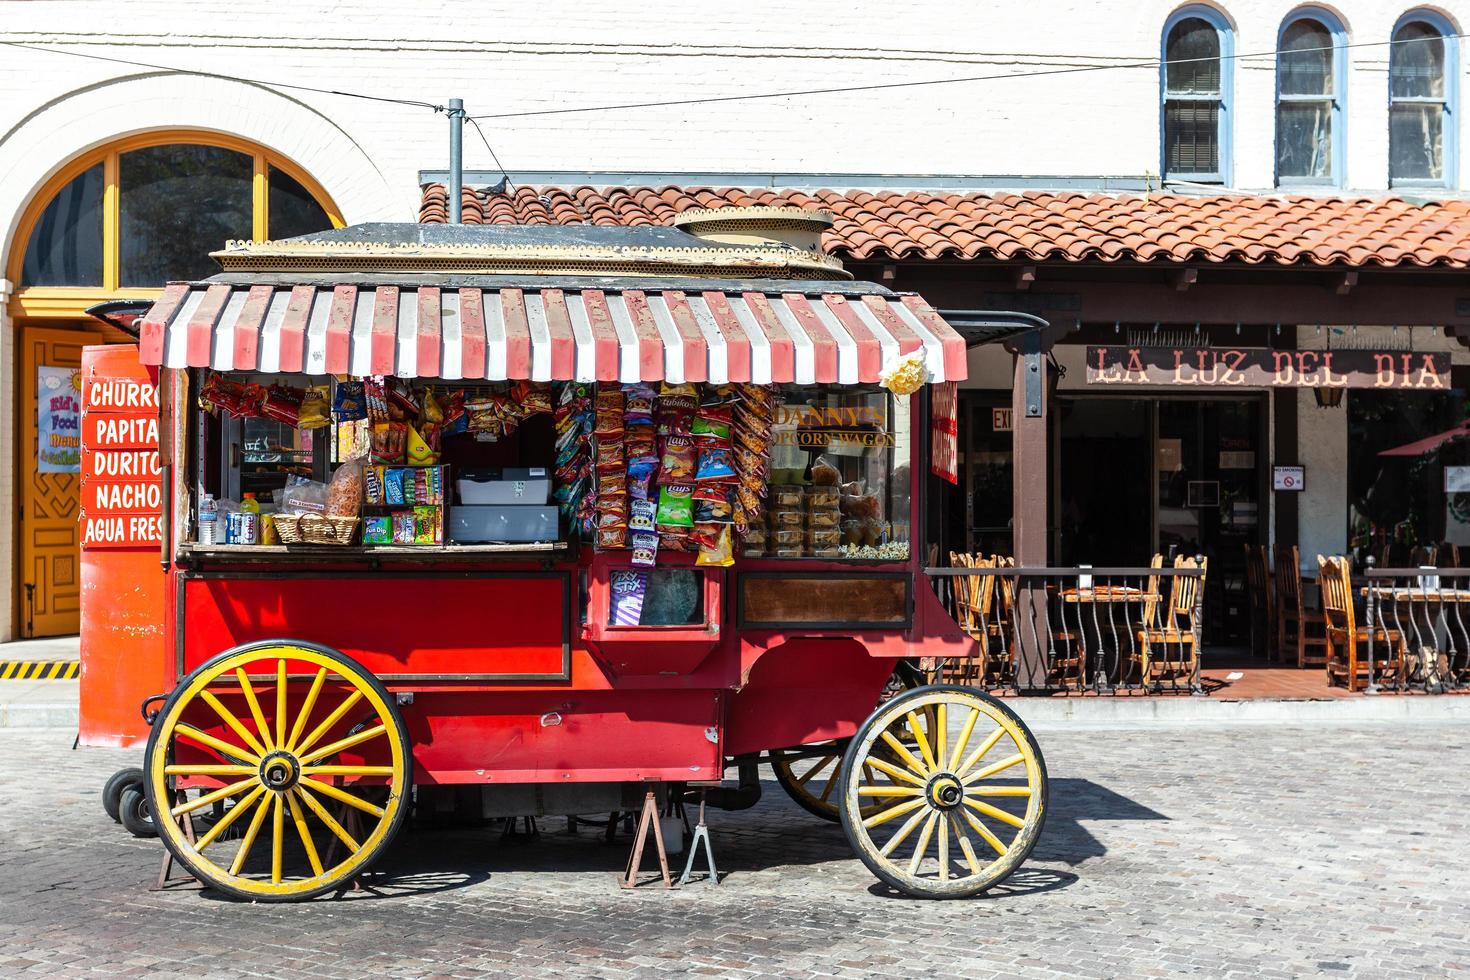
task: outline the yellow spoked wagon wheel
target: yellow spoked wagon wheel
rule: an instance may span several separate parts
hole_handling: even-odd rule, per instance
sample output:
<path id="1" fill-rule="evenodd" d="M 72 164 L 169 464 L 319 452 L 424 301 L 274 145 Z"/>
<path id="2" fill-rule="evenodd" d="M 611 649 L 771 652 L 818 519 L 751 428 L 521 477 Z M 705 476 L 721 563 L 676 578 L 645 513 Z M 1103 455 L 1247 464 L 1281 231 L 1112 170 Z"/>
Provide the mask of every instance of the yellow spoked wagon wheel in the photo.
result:
<path id="1" fill-rule="evenodd" d="M 838 802 L 841 792 L 837 790 L 842 760 L 848 742 L 844 739 L 770 751 L 772 769 L 778 782 L 790 797 L 803 808 L 818 817 L 835 822 L 840 820 Z"/>
<path id="2" fill-rule="evenodd" d="M 145 755 L 145 788 L 164 846 L 201 882 L 238 897 L 261 901 L 301 900 L 341 887 L 368 868 L 393 839 L 407 811 L 406 795 L 412 782 L 412 761 L 406 729 L 387 689 L 351 658 L 327 648 L 292 640 L 251 643 L 220 654 L 185 677 L 165 703 L 154 724 Z"/>
<path id="3" fill-rule="evenodd" d="M 905 893 L 925 898 L 957 898 L 975 895 L 1003 881 L 1025 861 L 1040 835 L 1046 812 L 1047 777 L 1043 756 L 1030 731 L 1017 716 L 997 700 L 967 687 L 947 685 L 917 688 L 880 706 L 852 739 L 843 761 L 839 795 L 842 825 L 859 858 L 883 882 Z"/>
<path id="4" fill-rule="evenodd" d="M 841 739 L 770 751 L 770 761 L 777 781 L 789 796 L 804 809 L 820 818 L 836 822 L 840 820 L 838 781 L 843 757 L 850 739 Z M 922 683 L 922 675 L 916 668 L 902 661 L 887 681 L 879 699 L 880 704 Z"/>

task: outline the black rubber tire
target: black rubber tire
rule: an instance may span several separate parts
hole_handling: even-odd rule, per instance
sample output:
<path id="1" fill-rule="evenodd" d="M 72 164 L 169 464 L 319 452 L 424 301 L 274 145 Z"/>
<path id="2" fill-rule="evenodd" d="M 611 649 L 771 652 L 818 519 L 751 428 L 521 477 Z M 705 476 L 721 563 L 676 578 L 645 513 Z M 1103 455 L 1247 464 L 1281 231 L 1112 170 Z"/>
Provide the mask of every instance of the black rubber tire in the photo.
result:
<path id="1" fill-rule="evenodd" d="M 373 674 L 352 658 L 330 647 L 291 638 L 277 638 L 242 644 L 222 652 L 197 668 L 179 681 L 160 710 L 146 747 L 144 788 L 151 804 L 156 806 L 157 787 L 146 773 L 151 770 L 154 754 L 166 748 L 158 745 L 163 727 L 162 720 L 170 716 L 176 702 L 189 688 L 197 676 L 209 670 L 217 663 L 240 653 L 284 644 L 312 650 L 338 663 L 342 668 L 356 673 L 372 688 L 387 707 L 389 716 L 385 721 L 392 724 L 404 748 L 404 797 L 387 832 L 351 876 L 325 883 L 309 890 L 287 894 L 265 894 L 239 889 L 199 871 L 191 856 L 175 847 L 169 835 L 161 835 L 160 840 L 180 864 L 204 886 L 244 901 L 268 903 L 303 901 L 347 887 L 354 878 L 368 871 L 392 844 L 412 807 L 413 765 L 412 742 L 394 697 Z"/>
<path id="2" fill-rule="evenodd" d="M 141 789 L 144 779 L 144 774 L 141 768 L 133 767 L 117 771 L 106 781 L 102 793 L 102 801 L 103 809 L 114 822 L 120 822 L 119 809 L 121 795 L 127 787 L 135 785 Z"/>
<path id="3" fill-rule="evenodd" d="M 123 790 L 119 802 L 119 819 L 123 827 L 136 838 L 150 838 L 157 837 L 157 830 L 153 823 L 151 807 L 141 785 L 130 786 Z"/>
<path id="4" fill-rule="evenodd" d="M 918 687 L 879 705 L 852 738 L 842 761 L 844 800 L 848 774 L 859 750 L 882 715 L 897 704 L 936 691 L 954 691 L 978 698 L 1004 715 L 1014 724 L 1033 752 L 1038 767 L 1040 788 L 1038 820 L 1022 832 L 1025 837 L 994 874 L 966 889 L 944 894 L 916 891 L 901 879 L 891 874 L 885 866 L 871 858 L 859 843 L 853 815 L 847 805 L 839 805 L 841 825 L 854 853 L 878 879 L 896 891 L 917 898 L 936 900 L 972 897 L 1000 884 L 1025 863 L 1043 832 L 1048 809 L 1049 776 L 1041 749 L 1029 727 L 1003 701 L 975 688 L 962 685 L 947 684 Z"/>

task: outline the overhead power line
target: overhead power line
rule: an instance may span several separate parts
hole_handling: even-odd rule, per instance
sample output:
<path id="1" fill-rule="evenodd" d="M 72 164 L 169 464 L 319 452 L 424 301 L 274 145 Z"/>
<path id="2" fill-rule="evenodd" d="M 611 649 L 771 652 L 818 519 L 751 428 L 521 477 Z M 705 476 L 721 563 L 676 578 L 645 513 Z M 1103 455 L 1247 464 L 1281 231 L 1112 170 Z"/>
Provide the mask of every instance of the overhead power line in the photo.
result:
<path id="1" fill-rule="evenodd" d="M 1352 48 L 1380 47 L 1410 43 L 1422 43 L 1426 38 L 1365 42 L 1311 48 L 1281 49 L 1264 52 L 1181 59 L 1157 59 L 1101 65 L 1080 65 L 1030 71 L 950 78 L 874 83 L 858 85 L 635 103 L 627 103 L 482 114 L 467 117 L 471 119 L 507 119 L 585 113 L 687 106 L 903 89 L 1119 70 L 1151 69 L 1192 63 L 1271 58 L 1283 55 L 1300 55 Z M 1443 39 L 1468 37 L 1465 33 L 1438 35 Z"/>
<path id="2" fill-rule="evenodd" d="M 504 181 L 504 192 L 508 193 L 513 190 L 512 182 L 510 176 L 501 163 L 494 149 L 489 142 L 476 118 L 472 116 L 465 117 L 475 128 L 496 166 L 502 174 Z"/>
<path id="3" fill-rule="evenodd" d="M 1352 49 L 1371 48 L 1425 42 L 1425 38 L 1359 42 L 1310 48 L 1285 49 L 1184 59 L 1153 59 L 1098 65 L 1077 65 L 1018 72 L 1008 72 L 951 78 L 917 80 L 681 99 L 488 113 L 465 116 L 471 122 L 482 119 L 507 119 L 728 103 L 893 90 L 1112 71 L 1162 68 L 1168 66 L 1229 60 L 1242 61 Z M 154 64 L 124 58 L 10 40 L 0 40 L 0 45 L 155 70 L 213 78 L 263 86 L 269 88 L 312 92 L 428 109 L 437 112 L 445 111 L 442 104 L 420 100 L 367 94 L 287 82 L 269 81 L 224 73 Z M 477 124 L 476 129 L 494 159 L 496 154 Z M 1470 37 L 1466 32 L 1440 35 L 1443 39 Z M 497 158 L 496 165 L 505 174 Z"/>
<path id="4" fill-rule="evenodd" d="M 154 64 L 89 52 L 71 50 L 11 40 L 0 40 L 0 44 L 22 49 L 68 56 L 146 69 L 232 81 L 276 89 L 302 91 L 423 108 L 438 112 L 444 109 L 442 105 L 427 101 L 374 95 L 293 83 L 257 79 L 204 70 Z"/>

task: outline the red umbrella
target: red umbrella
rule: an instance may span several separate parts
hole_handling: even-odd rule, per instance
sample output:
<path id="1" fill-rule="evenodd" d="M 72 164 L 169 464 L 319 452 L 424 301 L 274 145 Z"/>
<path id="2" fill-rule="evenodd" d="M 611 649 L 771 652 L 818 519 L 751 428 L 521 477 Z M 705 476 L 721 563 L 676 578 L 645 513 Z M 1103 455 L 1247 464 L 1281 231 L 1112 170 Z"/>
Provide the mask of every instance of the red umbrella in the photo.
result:
<path id="1" fill-rule="evenodd" d="M 1460 437 L 1470 436 L 1470 419 L 1454 428 L 1419 440 L 1379 452 L 1378 456 L 1410 457 L 1426 455 L 1447 442 Z"/>

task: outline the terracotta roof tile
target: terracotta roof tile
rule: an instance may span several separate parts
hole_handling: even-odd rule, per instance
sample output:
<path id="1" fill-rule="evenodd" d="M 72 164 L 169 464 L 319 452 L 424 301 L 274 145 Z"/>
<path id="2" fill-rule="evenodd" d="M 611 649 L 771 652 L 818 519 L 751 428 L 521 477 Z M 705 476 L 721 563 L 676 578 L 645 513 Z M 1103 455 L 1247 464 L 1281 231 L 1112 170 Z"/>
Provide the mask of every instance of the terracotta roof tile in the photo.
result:
<path id="1" fill-rule="evenodd" d="M 1400 198 L 1318 197 L 1279 195 L 1155 196 L 1069 192 L 979 193 L 816 191 L 665 186 L 597 188 L 587 187 L 516 187 L 509 195 L 465 188 L 463 212 L 465 223 L 665 225 L 688 208 L 772 204 L 827 208 L 835 217 L 823 245 L 835 256 L 857 260 L 930 259 L 1211 262 L 1369 266 L 1407 265 L 1470 268 L 1470 201 L 1412 202 Z M 448 216 L 447 194 L 442 184 L 423 187 L 419 221 L 444 223 Z"/>

